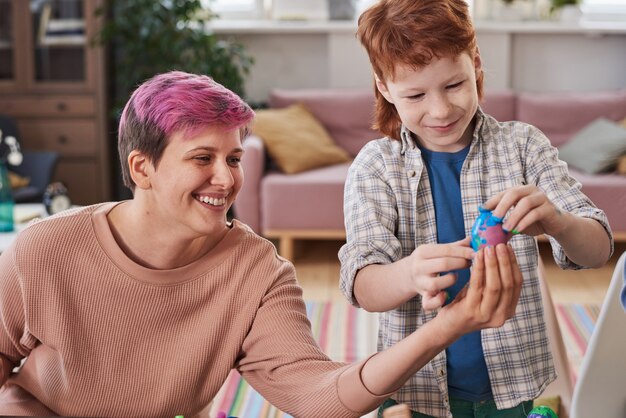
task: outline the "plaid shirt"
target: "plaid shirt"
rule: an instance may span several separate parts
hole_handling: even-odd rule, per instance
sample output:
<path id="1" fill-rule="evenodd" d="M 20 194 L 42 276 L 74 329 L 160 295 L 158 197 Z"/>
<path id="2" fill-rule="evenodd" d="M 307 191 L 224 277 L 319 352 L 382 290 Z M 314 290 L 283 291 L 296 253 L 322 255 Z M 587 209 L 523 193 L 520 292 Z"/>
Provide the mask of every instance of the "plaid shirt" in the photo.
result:
<path id="1" fill-rule="evenodd" d="M 340 251 L 341 271 L 340 288 L 350 303 L 359 306 L 353 295 L 354 277 L 360 269 L 371 264 L 389 264 L 408 256 L 420 245 L 437 242 L 435 213 L 428 176 L 419 149 L 407 129 L 403 126 L 400 141 L 385 138 L 369 142 L 360 152 L 350 168 L 345 188 L 344 207 L 347 241 Z M 612 237 L 606 216 L 581 191 L 581 184 L 569 176 L 566 164 L 558 159 L 558 153 L 543 133 L 533 126 L 519 122 L 498 122 L 478 109 L 476 123 L 469 152 L 462 168 L 460 181 L 465 229 L 468 237 L 480 205 L 499 192 L 524 184 L 532 184 L 544 191 L 549 199 L 562 210 L 599 221 Z M 481 332 L 484 353 L 495 401 L 499 409 L 511 408 L 523 401 L 535 399 L 556 376 L 546 334 L 538 273 L 538 248 L 534 237 L 518 234 L 511 241 L 524 277 L 523 288 L 515 316 L 499 328 L 486 329 Z M 448 398 L 445 349 L 410 379 L 393 397 L 399 402 L 406 403 L 413 410 L 436 417 L 451 417 Z M 421 309 L 421 300 L 418 295 L 396 309 L 380 314 L 378 350 L 386 349 L 409 335 L 422 325 L 436 316 L 436 311 L 427 312 Z M 568 259 L 558 242 L 550 237 L 554 258 L 561 268 L 581 268 Z M 391 276 L 379 280 L 394 280 Z"/>

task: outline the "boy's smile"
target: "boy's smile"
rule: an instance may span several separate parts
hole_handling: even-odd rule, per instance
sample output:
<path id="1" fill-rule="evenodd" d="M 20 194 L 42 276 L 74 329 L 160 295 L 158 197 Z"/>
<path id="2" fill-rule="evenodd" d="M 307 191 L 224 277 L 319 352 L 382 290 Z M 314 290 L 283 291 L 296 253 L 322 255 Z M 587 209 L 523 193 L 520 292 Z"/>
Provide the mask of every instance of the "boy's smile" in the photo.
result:
<path id="1" fill-rule="evenodd" d="M 403 124 L 415 134 L 420 145 L 430 150 L 440 152 L 456 152 L 466 147 L 471 142 L 474 116 L 478 106 L 478 96 L 476 84 L 476 73 L 480 68 L 480 59 L 478 55 L 474 62 L 466 52 L 457 57 L 434 58 L 427 66 L 417 69 L 406 66 L 398 66 L 393 80 L 380 81 L 377 77 L 376 84 L 383 97 L 394 105 Z"/>

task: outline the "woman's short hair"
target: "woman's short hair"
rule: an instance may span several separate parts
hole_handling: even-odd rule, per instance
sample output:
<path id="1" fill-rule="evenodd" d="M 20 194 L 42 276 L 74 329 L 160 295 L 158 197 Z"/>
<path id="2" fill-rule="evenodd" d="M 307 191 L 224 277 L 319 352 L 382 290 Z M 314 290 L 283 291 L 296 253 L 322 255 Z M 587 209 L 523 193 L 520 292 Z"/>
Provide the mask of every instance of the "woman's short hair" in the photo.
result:
<path id="1" fill-rule="evenodd" d="M 157 166 L 171 135 L 181 132 L 186 139 L 192 137 L 210 126 L 222 127 L 226 130 L 239 128 L 242 138 L 246 135 L 247 126 L 254 116 L 252 109 L 237 95 L 208 76 L 192 74 L 179 71 L 173 71 L 154 76 L 140 85 L 132 94 L 121 115 L 118 134 L 118 149 L 124 185 L 134 191 L 135 185 L 130 175 L 127 158 L 134 149 L 144 153 L 153 165 Z"/>

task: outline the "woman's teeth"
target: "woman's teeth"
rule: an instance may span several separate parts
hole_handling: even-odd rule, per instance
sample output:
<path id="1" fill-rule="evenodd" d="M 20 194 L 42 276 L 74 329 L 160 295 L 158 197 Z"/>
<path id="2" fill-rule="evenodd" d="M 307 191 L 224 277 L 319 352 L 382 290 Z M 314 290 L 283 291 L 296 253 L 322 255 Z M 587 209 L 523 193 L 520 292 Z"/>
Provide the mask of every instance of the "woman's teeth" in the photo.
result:
<path id="1" fill-rule="evenodd" d="M 209 204 L 215 206 L 221 206 L 225 204 L 226 202 L 226 198 L 214 198 L 206 196 L 198 196 L 197 199 L 198 200 L 204 203 Z"/>

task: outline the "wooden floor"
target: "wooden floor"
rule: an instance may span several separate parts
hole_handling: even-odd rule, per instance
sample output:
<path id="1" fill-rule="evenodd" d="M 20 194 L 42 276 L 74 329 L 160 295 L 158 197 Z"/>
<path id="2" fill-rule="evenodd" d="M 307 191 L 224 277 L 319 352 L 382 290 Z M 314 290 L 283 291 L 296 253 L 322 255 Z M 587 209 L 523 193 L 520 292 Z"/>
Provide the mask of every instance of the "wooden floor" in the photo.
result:
<path id="1" fill-rule="evenodd" d="M 554 303 L 602 303 L 618 258 L 626 249 L 626 243 L 616 244 L 615 251 L 609 262 L 602 268 L 593 270 L 565 271 L 557 267 L 552 258 L 549 243 L 540 243 L 541 255 L 546 269 L 548 284 Z M 320 241 L 310 240 L 296 242 L 294 263 L 299 280 L 303 288 L 305 299 L 323 301 L 332 300 L 345 301 L 338 288 L 339 264 L 337 257 L 338 251 L 343 242 L 339 241 Z"/>

